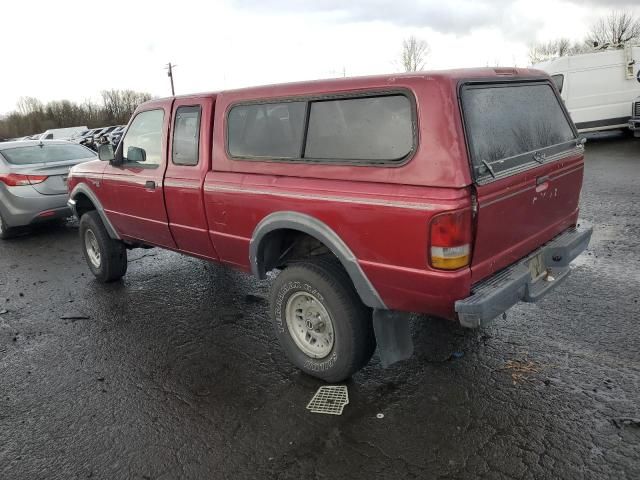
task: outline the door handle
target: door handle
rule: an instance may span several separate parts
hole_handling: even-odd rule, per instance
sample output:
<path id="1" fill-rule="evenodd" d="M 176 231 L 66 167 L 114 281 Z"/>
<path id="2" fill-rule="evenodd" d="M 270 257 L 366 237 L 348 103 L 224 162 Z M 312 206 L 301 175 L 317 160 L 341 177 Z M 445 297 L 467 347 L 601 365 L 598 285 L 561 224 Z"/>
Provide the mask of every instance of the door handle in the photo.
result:
<path id="1" fill-rule="evenodd" d="M 156 187 L 155 181 L 152 181 L 150 180 L 145 182 L 145 189 L 149 189 L 154 190 Z"/>
<path id="2" fill-rule="evenodd" d="M 536 180 L 536 185 L 540 185 L 545 183 L 549 180 L 549 176 L 547 175 L 545 176 L 537 177 Z"/>

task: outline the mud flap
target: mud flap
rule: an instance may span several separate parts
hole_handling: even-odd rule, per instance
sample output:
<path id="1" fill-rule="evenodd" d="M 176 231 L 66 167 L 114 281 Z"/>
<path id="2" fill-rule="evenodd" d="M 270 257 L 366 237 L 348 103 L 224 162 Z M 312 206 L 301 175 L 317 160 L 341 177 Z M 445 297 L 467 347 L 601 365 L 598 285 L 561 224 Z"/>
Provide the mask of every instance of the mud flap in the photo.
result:
<path id="1" fill-rule="evenodd" d="M 411 314 L 402 312 L 387 310 L 374 309 L 373 316 L 373 324 L 377 344 L 377 348 L 383 367 L 387 367 L 399 361 L 405 360 L 411 357 L 413 353 L 413 344 L 410 329 L 410 322 Z"/>

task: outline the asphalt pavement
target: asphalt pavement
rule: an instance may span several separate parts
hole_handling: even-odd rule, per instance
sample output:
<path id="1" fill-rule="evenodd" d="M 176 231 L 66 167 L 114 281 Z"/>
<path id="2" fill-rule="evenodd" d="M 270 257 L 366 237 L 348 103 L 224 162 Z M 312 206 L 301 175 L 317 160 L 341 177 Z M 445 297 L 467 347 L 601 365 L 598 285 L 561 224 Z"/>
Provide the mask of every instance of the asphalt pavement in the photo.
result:
<path id="1" fill-rule="evenodd" d="M 613 136 L 589 140 L 581 208 L 583 218 L 596 228 L 589 250 L 581 256 L 566 283 L 538 304 L 519 305 L 484 330 L 464 330 L 451 323 L 420 317 L 414 323 L 415 356 L 384 370 L 377 357 L 347 383 L 350 401 L 341 416 L 315 415 L 304 408 L 322 382 L 300 373 L 288 363 L 273 334 L 267 311 L 268 284 L 228 269 L 157 249 L 130 252 L 129 270 L 124 281 L 104 286 L 93 279 L 82 257 L 76 227 L 42 228 L 27 236 L 0 243 L 0 479 L 193 479 L 429 479 L 433 478 L 532 479 L 639 479 L 640 467 L 640 141 Z"/>

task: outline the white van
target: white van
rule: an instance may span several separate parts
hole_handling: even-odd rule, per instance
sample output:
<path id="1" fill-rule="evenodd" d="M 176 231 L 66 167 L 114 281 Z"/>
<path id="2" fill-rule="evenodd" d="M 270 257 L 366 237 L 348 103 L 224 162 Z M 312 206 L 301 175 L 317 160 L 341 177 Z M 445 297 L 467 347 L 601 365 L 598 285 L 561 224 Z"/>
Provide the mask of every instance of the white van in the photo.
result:
<path id="1" fill-rule="evenodd" d="M 89 129 L 85 126 L 79 126 L 75 127 L 69 127 L 65 128 L 51 129 L 47 130 L 38 136 L 38 140 L 49 140 L 53 139 L 60 140 L 67 140 L 77 134 L 87 131 Z"/>
<path id="2" fill-rule="evenodd" d="M 629 45 L 624 48 L 603 50 L 585 54 L 561 57 L 534 65 L 534 68 L 542 70 L 552 76 L 577 128 L 581 132 L 616 129 L 628 129 L 632 103 L 640 94 L 640 45 L 634 46 Z"/>

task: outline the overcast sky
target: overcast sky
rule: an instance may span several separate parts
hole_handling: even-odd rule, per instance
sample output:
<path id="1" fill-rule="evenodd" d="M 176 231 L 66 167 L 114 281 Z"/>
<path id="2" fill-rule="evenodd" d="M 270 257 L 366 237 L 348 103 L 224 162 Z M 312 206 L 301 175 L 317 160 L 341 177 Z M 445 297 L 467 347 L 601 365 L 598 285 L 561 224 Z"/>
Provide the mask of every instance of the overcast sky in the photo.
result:
<path id="1" fill-rule="evenodd" d="M 180 94 L 269 83 L 341 76 L 361 75 L 399 71 L 397 62 L 403 38 L 412 34 L 429 42 L 432 52 L 426 65 L 430 69 L 495 65 L 527 65 L 527 46 L 530 42 L 564 36 L 575 39 L 583 37 L 592 21 L 612 8 L 629 8 L 640 14 L 639 0 L 248 0 L 171 1 L 113 0 L 98 3 L 75 0 L 38 1 L 27 0 L 2 0 L 0 42 L 2 52 L 0 114 L 13 110 L 20 96 L 33 96 L 43 100 L 66 99 L 77 101 L 97 97 L 102 89 L 127 88 L 162 96 L 170 94 L 169 81 L 162 67 L 169 61 L 175 62 L 176 93 Z"/>

